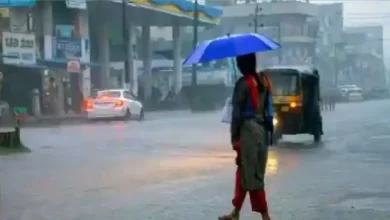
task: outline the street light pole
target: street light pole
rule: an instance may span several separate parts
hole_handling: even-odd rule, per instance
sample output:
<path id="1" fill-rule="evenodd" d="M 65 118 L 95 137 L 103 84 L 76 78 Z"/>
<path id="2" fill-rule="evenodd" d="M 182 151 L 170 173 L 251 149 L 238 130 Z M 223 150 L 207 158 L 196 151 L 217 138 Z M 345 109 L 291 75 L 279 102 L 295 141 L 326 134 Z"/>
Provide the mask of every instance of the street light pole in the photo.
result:
<path id="1" fill-rule="evenodd" d="M 340 42 L 336 42 L 334 46 L 334 82 L 336 86 L 338 85 L 339 71 L 340 70 L 339 63 L 339 46 L 341 49 L 342 43 Z"/>
<path id="2" fill-rule="evenodd" d="M 259 24 L 261 25 L 257 24 L 259 23 L 258 18 L 260 12 L 261 14 L 262 9 L 259 4 L 260 3 L 256 3 L 254 18 L 254 33 L 258 33 L 258 29 L 259 25 L 261 27 L 263 27 L 263 24 Z"/>
<path id="3" fill-rule="evenodd" d="M 127 16 L 127 0 L 122 0 L 122 36 L 124 44 L 124 80 L 126 85 L 129 86 L 130 86 L 130 78 L 129 59 L 130 59 L 129 54 L 130 43 L 129 40 L 128 21 Z"/>
<path id="4" fill-rule="evenodd" d="M 193 48 L 196 48 L 198 41 L 198 34 L 199 16 L 199 9 L 198 0 L 195 0 L 194 7 L 193 27 Z M 192 96 L 194 96 L 195 91 L 197 84 L 197 66 L 198 65 L 194 64 L 192 66 L 192 84 L 191 82 L 192 88 Z"/>
<path id="5" fill-rule="evenodd" d="M 254 33 L 258 33 L 258 27 L 259 27 L 263 28 L 264 26 L 263 22 L 259 21 L 259 16 L 261 16 L 262 10 L 259 3 L 256 3 L 254 18 L 253 22 L 254 24 Z M 279 44 L 281 41 L 281 24 L 280 21 L 277 27 L 274 27 L 272 28 L 277 29 L 277 40 Z M 278 54 L 278 63 L 281 64 L 282 60 L 282 52 L 280 48 L 279 47 Z"/>

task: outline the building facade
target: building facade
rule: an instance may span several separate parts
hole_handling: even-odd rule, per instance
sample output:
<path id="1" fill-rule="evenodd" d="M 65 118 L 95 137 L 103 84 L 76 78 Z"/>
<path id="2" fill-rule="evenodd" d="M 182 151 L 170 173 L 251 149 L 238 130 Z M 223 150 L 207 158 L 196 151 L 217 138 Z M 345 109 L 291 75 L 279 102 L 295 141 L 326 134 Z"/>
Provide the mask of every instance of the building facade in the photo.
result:
<path id="1" fill-rule="evenodd" d="M 42 1 L 30 0 L 9 0 L 0 2 L 0 14 L 1 60 L 0 71 L 4 77 L 1 86 L 0 99 L 6 101 L 12 106 L 23 106 L 27 108 L 30 114 L 39 115 L 34 109 L 31 99 L 33 93 L 38 95 L 42 106 L 44 106 L 47 84 L 55 84 L 56 114 L 63 114 L 68 104 L 74 106 L 74 110 L 80 111 L 82 100 L 91 95 L 91 90 L 94 85 L 100 89 L 124 87 L 131 89 L 136 96 L 140 90 L 146 99 L 151 98 L 153 58 L 154 49 L 151 40 L 153 33 L 152 27 L 158 27 L 154 30 L 161 31 L 161 27 L 172 27 L 169 31 L 174 40 L 170 46 L 173 50 L 173 68 L 172 75 L 175 92 L 180 92 L 182 82 L 181 38 L 182 28 L 193 24 L 192 15 L 193 3 L 188 1 L 177 1 L 158 4 L 150 0 L 130 0 L 126 6 L 115 0 L 105 1 L 65 0 L 54 1 L 46 0 Z M 213 7 L 199 6 L 199 26 L 214 25 L 219 22 L 222 11 Z M 142 77 L 138 78 L 137 63 L 138 53 L 142 61 Z M 111 66 L 112 61 L 120 62 L 116 69 Z M 124 67 L 125 59 L 129 71 L 125 74 Z M 137 85 L 140 80 L 143 86 Z M 56 81 L 51 83 L 47 81 Z"/>
<path id="2" fill-rule="evenodd" d="M 318 23 L 317 19 L 318 11 L 318 6 L 310 3 L 298 1 L 264 1 L 266 2 L 243 4 L 239 4 L 221 7 L 224 11 L 223 16 L 222 33 L 233 33 L 252 32 L 256 31 L 265 35 L 281 43 L 282 48 L 278 50 L 260 55 L 260 63 L 261 67 L 281 64 L 282 65 L 313 65 L 315 56 L 315 43 L 318 36 Z"/>
<path id="3" fill-rule="evenodd" d="M 319 32 L 316 44 L 316 60 L 315 64 L 321 74 L 321 81 L 323 84 L 323 86 L 329 86 L 337 84 L 338 76 L 342 70 L 342 63 L 344 62 L 345 56 L 343 48 L 344 47 L 343 24 L 343 3 L 337 3 L 335 4 L 326 4 L 318 5 L 319 9 L 319 13 L 318 17 L 319 23 Z"/>
<path id="4" fill-rule="evenodd" d="M 345 28 L 346 43 L 345 48 L 346 54 L 345 69 L 341 74 L 339 78 L 340 82 L 351 82 L 365 89 L 378 88 L 386 88 L 386 72 L 384 63 L 383 46 L 383 26 L 359 26 L 357 27 L 349 27 Z"/>

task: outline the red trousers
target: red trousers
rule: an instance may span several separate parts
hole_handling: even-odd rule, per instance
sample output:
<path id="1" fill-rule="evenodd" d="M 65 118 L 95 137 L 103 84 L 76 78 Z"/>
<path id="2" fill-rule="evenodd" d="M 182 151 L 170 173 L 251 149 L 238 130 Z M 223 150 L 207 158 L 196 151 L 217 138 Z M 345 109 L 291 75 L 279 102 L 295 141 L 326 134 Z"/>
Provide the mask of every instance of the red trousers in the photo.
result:
<path id="1" fill-rule="evenodd" d="M 252 211 L 260 213 L 268 213 L 268 207 L 266 199 L 266 194 L 264 190 L 260 191 L 249 191 L 251 204 L 252 208 Z M 235 180 L 235 186 L 234 197 L 232 201 L 234 207 L 238 209 L 241 209 L 245 199 L 247 191 L 242 188 L 241 183 L 241 177 L 240 170 L 241 169 L 237 168 Z"/>

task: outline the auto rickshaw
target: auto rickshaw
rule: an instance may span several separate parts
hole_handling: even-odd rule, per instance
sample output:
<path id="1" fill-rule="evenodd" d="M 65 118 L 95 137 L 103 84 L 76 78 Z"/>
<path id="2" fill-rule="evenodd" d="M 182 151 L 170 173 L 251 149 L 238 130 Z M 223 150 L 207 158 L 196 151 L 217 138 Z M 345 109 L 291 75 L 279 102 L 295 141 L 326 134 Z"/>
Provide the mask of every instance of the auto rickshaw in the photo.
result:
<path id="1" fill-rule="evenodd" d="M 316 69 L 306 66 L 276 66 L 262 70 L 262 73 L 266 74 L 271 80 L 273 101 L 274 119 L 274 144 L 284 135 L 309 134 L 313 135 L 315 142 L 320 142 L 323 134 L 322 125 L 322 120 L 320 102 L 320 77 Z"/>

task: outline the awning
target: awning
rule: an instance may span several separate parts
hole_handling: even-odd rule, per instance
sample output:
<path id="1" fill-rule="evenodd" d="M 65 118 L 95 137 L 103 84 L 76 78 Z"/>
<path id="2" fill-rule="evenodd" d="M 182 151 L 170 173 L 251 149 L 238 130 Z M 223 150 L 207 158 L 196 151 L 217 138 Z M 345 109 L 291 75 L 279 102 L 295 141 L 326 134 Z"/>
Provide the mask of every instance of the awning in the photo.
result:
<path id="1" fill-rule="evenodd" d="M 66 69 L 68 61 L 63 59 L 50 59 L 52 60 L 37 59 L 37 64 L 46 66 L 50 69 L 51 68 L 62 69 Z M 85 69 L 87 67 L 100 67 L 101 65 L 97 63 L 90 63 L 80 62 L 81 68 Z"/>
<path id="2" fill-rule="evenodd" d="M 1 63 L 4 65 L 17 67 L 24 68 L 42 69 L 48 69 L 48 67 L 44 65 L 38 64 L 30 64 L 32 65 L 28 64 L 9 64 Z"/>
<path id="3" fill-rule="evenodd" d="M 159 50 L 154 52 L 154 53 L 163 57 L 166 59 L 171 60 L 175 59 L 174 58 L 173 50 L 172 49 L 168 49 L 166 50 Z"/>
<path id="4" fill-rule="evenodd" d="M 17 56 L 9 55 L 5 55 L 2 53 L 0 53 L 0 57 L 11 58 L 19 58 Z"/>
<path id="5" fill-rule="evenodd" d="M 4 65 L 18 67 L 25 68 L 44 69 L 66 69 L 67 67 L 67 60 L 55 59 L 51 60 L 37 59 L 36 64 L 9 64 L 1 63 Z M 84 69 L 87 67 L 100 67 L 101 65 L 97 63 L 89 63 L 81 62 L 80 64 L 82 69 Z"/>

